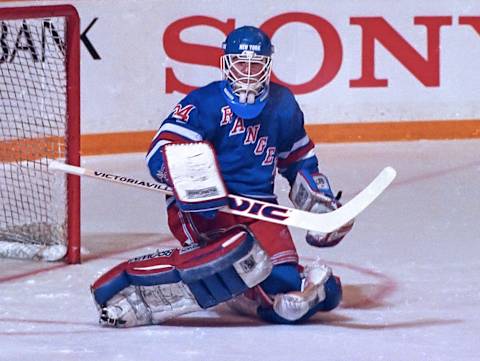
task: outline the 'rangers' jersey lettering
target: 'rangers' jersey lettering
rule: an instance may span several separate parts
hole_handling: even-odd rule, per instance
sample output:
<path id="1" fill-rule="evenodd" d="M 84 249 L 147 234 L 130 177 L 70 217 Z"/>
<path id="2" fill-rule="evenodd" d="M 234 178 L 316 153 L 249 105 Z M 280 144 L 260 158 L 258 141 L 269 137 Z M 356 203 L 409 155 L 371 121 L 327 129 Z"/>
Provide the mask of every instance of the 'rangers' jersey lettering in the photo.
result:
<path id="1" fill-rule="evenodd" d="M 245 127 L 243 118 L 237 117 L 234 122 L 229 133 L 230 136 L 232 136 L 245 133 Z"/>
<path id="2" fill-rule="evenodd" d="M 223 126 L 228 124 L 231 123 L 234 117 L 234 114 L 229 106 L 228 105 L 221 108 L 222 116 L 220 124 L 220 126 Z"/>
<path id="3" fill-rule="evenodd" d="M 247 131 L 246 136 L 244 142 L 245 145 L 251 144 L 255 144 L 257 140 L 257 138 L 261 124 L 257 124 L 256 125 L 250 126 L 247 127 Z"/>

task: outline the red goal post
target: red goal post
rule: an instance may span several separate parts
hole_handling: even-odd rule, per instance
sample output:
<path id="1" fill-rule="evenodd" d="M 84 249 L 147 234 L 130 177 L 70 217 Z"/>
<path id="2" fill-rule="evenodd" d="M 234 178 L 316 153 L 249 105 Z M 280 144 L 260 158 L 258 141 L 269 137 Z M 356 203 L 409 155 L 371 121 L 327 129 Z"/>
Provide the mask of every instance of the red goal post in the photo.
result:
<path id="1" fill-rule="evenodd" d="M 0 8 L 0 195 L 3 206 L 0 210 L 0 255 L 7 257 L 54 260 L 63 259 L 69 263 L 80 263 L 80 180 L 78 176 L 67 175 L 61 182 L 57 181 L 58 175 L 48 171 L 48 161 L 55 159 L 74 165 L 80 165 L 80 21 L 76 9 L 69 4 L 48 6 L 18 7 Z"/>

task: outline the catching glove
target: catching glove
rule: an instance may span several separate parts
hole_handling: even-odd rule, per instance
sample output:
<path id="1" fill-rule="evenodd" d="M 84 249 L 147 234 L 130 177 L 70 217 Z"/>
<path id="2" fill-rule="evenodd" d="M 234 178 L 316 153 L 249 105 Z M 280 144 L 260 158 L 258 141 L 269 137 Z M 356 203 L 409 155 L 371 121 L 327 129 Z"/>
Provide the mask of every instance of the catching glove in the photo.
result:
<path id="1" fill-rule="evenodd" d="M 341 207 L 340 198 L 341 192 L 334 196 L 328 180 L 326 176 L 317 172 L 312 174 L 307 170 L 303 169 L 298 172 L 290 192 L 289 196 L 295 207 L 299 209 L 315 213 L 328 213 Z M 317 247 L 331 247 L 337 245 L 353 227 L 354 219 L 346 224 L 334 231 L 329 233 L 323 233 L 308 231 L 306 235 L 306 240 L 308 244 Z"/>

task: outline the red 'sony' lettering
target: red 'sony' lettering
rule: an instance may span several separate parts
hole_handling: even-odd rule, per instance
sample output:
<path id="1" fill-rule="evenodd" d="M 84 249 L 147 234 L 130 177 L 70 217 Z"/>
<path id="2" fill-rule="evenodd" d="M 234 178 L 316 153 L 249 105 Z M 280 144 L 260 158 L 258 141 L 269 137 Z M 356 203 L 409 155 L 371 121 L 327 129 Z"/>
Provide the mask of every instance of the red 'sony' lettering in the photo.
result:
<path id="1" fill-rule="evenodd" d="M 442 28 L 452 26 L 453 20 L 452 16 L 414 16 L 412 26 L 420 26 L 426 29 L 426 37 L 425 42 L 427 51 L 425 57 L 402 36 L 401 32 L 393 27 L 384 17 L 350 17 L 350 25 L 357 27 L 361 30 L 361 72 L 360 77 L 350 80 L 349 84 L 351 88 L 381 87 L 388 87 L 388 79 L 375 77 L 375 42 L 379 44 L 385 49 L 402 65 L 407 69 L 410 74 L 426 87 L 440 87 L 440 61 L 441 39 L 440 33 Z M 323 87 L 332 81 L 339 71 L 342 64 L 343 54 L 342 42 L 339 34 L 333 25 L 327 20 L 315 14 L 299 12 L 291 12 L 274 16 L 259 26 L 264 31 L 271 37 L 282 27 L 293 22 L 306 24 L 314 29 L 318 34 L 323 44 L 324 52 L 324 58 L 318 65 L 318 70 L 312 79 L 301 84 L 290 84 L 280 79 L 272 72 L 272 80 L 287 86 L 296 94 L 311 93 Z M 175 21 L 166 28 L 163 39 L 163 43 L 166 54 L 174 60 L 185 63 L 218 67 L 218 60 L 222 53 L 222 48 L 198 44 L 187 43 L 181 40 L 180 34 L 183 30 L 198 26 L 207 26 L 217 29 L 226 35 L 236 27 L 234 18 L 223 21 L 211 17 L 201 16 L 190 16 Z M 187 93 L 196 88 L 179 80 L 176 75 L 173 68 L 167 66 L 165 70 L 166 82 L 166 93 L 176 92 Z M 457 24 L 472 27 L 480 37 L 480 16 L 459 16 Z"/>

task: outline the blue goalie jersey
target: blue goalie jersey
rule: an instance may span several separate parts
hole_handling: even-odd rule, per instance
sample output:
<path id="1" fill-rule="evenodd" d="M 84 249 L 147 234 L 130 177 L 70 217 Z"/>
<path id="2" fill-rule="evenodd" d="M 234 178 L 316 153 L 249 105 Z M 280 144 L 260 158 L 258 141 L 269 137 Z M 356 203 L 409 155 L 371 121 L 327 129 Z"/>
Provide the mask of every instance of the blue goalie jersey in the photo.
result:
<path id="1" fill-rule="evenodd" d="M 207 141 L 211 143 L 215 151 L 220 169 L 228 192 L 253 198 L 268 200 L 274 200 L 274 180 L 277 169 L 292 184 L 299 169 L 306 168 L 312 172 L 318 171 L 318 163 L 314 151 L 314 145 L 305 132 L 303 115 L 293 95 L 288 88 L 274 83 L 270 83 L 270 90 L 267 103 L 260 115 L 252 119 L 242 119 L 234 114 L 224 98 L 222 81 L 217 81 L 193 91 L 177 104 L 172 112 L 163 122 L 153 140 L 147 155 L 147 163 L 152 175 L 157 181 L 165 182 L 165 173 L 161 151 L 164 145 L 173 142 Z"/>

